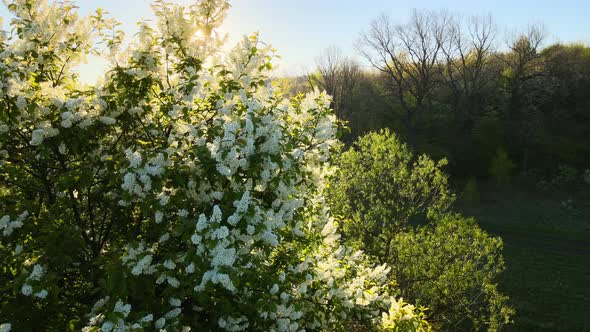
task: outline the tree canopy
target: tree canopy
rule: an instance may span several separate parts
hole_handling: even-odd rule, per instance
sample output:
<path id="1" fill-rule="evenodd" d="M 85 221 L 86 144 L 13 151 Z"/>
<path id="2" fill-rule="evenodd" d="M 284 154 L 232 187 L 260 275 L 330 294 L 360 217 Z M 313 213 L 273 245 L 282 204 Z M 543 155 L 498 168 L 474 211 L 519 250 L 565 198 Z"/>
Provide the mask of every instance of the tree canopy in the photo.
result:
<path id="1" fill-rule="evenodd" d="M 486 234 L 472 219 L 465 218 L 452 210 L 454 198 L 442 168 L 447 161 L 435 162 L 425 155 L 416 156 L 407 145 L 401 142 L 398 137 L 387 130 L 361 136 L 352 147 L 342 153 L 336 162 L 339 168 L 330 182 L 328 197 L 335 215 L 341 219 L 341 232 L 350 245 L 359 247 L 380 262 L 389 264 L 392 269 L 391 279 L 400 296 L 428 308 L 429 321 L 437 330 L 478 330 L 496 331 L 509 322 L 514 312 L 507 304 L 507 297 L 497 290 L 497 278 L 504 269 L 502 254 L 502 239 Z"/>

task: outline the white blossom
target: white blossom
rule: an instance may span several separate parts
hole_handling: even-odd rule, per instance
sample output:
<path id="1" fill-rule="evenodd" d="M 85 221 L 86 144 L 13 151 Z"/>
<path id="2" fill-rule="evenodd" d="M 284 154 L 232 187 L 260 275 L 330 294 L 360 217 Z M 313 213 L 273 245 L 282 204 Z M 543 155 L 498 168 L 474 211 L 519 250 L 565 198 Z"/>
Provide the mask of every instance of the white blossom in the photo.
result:
<path id="1" fill-rule="evenodd" d="M 153 321 L 153 314 L 149 314 L 145 316 L 139 321 L 142 322 L 149 322 Z"/>
<path id="2" fill-rule="evenodd" d="M 39 292 L 35 293 L 34 296 L 40 298 L 40 299 L 44 299 L 46 298 L 48 294 L 47 290 L 44 290 L 44 289 Z"/>
<path id="3" fill-rule="evenodd" d="M 168 284 L 174 288 L 175 288 L 179 287 L 180 283 L 179 280 L 173 277 L 167 277 L 166 280 Z"/>
<path id="4" fill-rule="evenodd" d="M 161 223 L 163 219 L 164 213 L 160 211 L 156 211 L 155 216 L 154 218 L 156 223 Z"/>
<path id="5" fill-rule="evenodd" d="M 33 292 L 33 288 L 29 285 L 28 284 L 24 284 L 21 288 L 21 293 L 26 296 L 30 296 Z"/>
<path id="6" fill-rule="evenodd" d="M 113 331 L 114 325 L 112 322 L 108 321 L 105 321 L 101 327 L 101 332 L 109 332 Z"/>
<path id="7" fill-rule="evenodd" d="M 156 329 L 160 329 L 163 328 L 166 322 L 166 319 L 162 317 L 163 318 L 158 319 L 155 323 L 154 325 Z"/>
<path id="8" fill-rule="evenodd" d="M 129 304 L 125 304 L 120 300 L 118 300 L 115 305 L 114 311 L 117 312 L 121 313 L 126 317 L 128 316 L 131 310 L 131 305 Z"/>
<path id="9" fill-rule="evenodd" d="M 276 294 L 279 290 L 279 286 L 276 284 L 275 284 L 271 287 L 270 292 L 270 294 Z"/>
<path id="10" fill-rule="evenodd" d="M 134 168 L 138 168 L 142 162 L 142 158 L 140 153 L 137 151 L 132 151 L 129 149 L 127 149 L 125 153 L 126 153 L 126 156 L 129 161 L 130 164 L 129 167 Z"/>
<path id="11" fill-rule="evenodd" d="M 181 301 L 179 299 L 175 298 L 170 298 L 169 301 L 169 303 L 171 306 L 178 307 L 181 305 Z"/>
<path id="12" fill-rule="evenodd" d="M 106 125 L 114 125 L 116 123 L 116 119 L 109 117 L 105 116 L 101 116 L 100 119 L 101 122 Z"/>
<path id="13" fill-rule="evenodd" d="M 182 311 L 182 309 L 180 308 L 176 308 L 171 310 L 165 314 L 165 318 L 170 319 L 174 318 L 179 316 Z"/>
<path id="14" fill-rule="evenodd" d="M 40 280 L 44 273 L 44 270 L 42 266 L 37 264 L 35 264 L 32 271 L 27 279 L 28 280 L 33 280 L 37 281 Z"/>
<path id="15" fill-rule="evenodd" d="M 173 269 L 177 266 L 176 265 L 173 261 L 168 259 L 168 260 L 165 261 L 163 265 L 168 269 L 172 270 Z"/>

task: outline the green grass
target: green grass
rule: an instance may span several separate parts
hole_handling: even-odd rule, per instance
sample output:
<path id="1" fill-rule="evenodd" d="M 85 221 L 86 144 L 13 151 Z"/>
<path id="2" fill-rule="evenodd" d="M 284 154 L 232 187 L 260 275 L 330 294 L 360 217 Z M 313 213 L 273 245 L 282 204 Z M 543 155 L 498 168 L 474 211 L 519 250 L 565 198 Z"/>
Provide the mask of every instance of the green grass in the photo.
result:
<path id="1" fill-rule="evenodd" d="M 513 331 L 590 331 L 590 189 L 586 188 L 586 192 L 580 192 L 576 196 L 548 197 L 538 193 L 519 190 L 482 190 L 481 203 L 474 207 L 461 207 L 463 213 L 476 217 L 480 225 L 490 233 L 503 237 L 506 269 L 499 281 L 500 289 L 511 297 L 511 304 L 517 311 L 513 324 L 506 330 Z M 568 210 L 561 207 L 561 200 L 573 197 L 574 209 Z"/>

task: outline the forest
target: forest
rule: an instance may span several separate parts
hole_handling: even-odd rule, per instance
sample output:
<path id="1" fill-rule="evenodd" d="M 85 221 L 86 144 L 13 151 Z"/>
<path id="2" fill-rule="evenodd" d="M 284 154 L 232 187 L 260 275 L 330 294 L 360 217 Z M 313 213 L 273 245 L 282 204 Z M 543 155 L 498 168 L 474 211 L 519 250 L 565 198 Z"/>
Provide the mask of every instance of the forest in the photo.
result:
<path id="1" fill-rule="evenodd" d="M 23 331 L 287 331 L 423 332 L 430 331 L 590 331 L 590 264 L 590 47 L 580 43 L 548 43 L 545 26 L 533 23 L 505 38 L 491 15 L 464 17 L 448 11 L 415 10 L 402 23 L 385 15 L 375 17 L 354 40 L 355 55 L 329 45 L 317 55 L 315 68 L 305 75 L 284 78 L 274 71 L 281 53 L 251 31 L 229 49 L 219 30 L 232 6 L 227 0 L 195 0 L 187 4 L 158 0 L 152 2 L 154 19 L 138 22 L 138 32 L 127 37 L 120 21 L 101 8 L 84 16 L 75 1 L 7 0 L 6 30 L 0 33 L 0 332 Z M 81 83 L 79 67 L 90 55 L 105 58 L 109 66 L 94 84 Z"/>

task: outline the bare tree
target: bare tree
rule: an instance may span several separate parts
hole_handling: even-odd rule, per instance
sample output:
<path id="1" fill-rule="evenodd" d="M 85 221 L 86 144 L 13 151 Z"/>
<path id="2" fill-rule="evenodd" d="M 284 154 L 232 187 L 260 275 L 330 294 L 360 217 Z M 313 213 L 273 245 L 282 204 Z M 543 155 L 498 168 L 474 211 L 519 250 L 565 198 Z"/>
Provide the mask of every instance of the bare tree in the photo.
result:
<path id="1" fill-rule="evenodd" d="M 336 90 L 338 72 L 343 56 L 341 50 L 334 46 L 332 46 L 322 51 L 320 55 L 316 57 L 317 75 L 312 74 L 307 77 L 311 86 L 320 88 L 324 90 L 333 97 Z"/>
<path id="2" fill-rule="evenodd" d="M 510 39 L 507 44 L 510 51 L 502 54 L 498 54 L 498 58 L 505 66 L 504 77 L 508 84 L 509 101 L 507 110 L 508 126 L 512 127 L 510 131 L 512 138 L 521 148 L 521 164 L 524 171 L 528 170 L 528 156 L 532 137 L 538 128 L 539 124 L 536 120 L 538 112 L 537 106 L 542 98 L 549 82 L 544 79 L 545 71 L 545 60 L 541 53 L 541 49 L 546 36 L 544 25 L 534 24 L 528 26 L 526 31 Z"/>
<path id="3" fill-rule="evenodd" d="M 510 108 L 512 113 L 517 112 L 522 107 L 523 99 L 523 88 L 526 83 L 531 80 L 542 76 L 544 72 L 544 63 L 540 51 L 546 35 L 544 26 L 537 24 L 529 25 L 525 33 L 520 34 L 508 41 L 508 47 L 511 51 L 497 56 L 505 65 L 508 70 L 508 80 L 510 84 Z"/>
<path id="4" fill-rule="evenodd" d="M 331 106 L 338 117 L 343 118 L 352 101 L 353 93 L 359 82 L 362 74 L 357 62 L 350 58 L 343 55 L 339 48 L 333 46 L 323 51 L 318 58 L 316 58 L 317 69 L 316 73 L 308 75 L 308 81 L 312 88 L 315 87 L 324 90 L 334 98 Z"/>
<path id="5" fill-rule="evenodd" d="M 447 32 L 443 40 L 441 49 L 444 55 L 439 66 L 440 76 L 452 95 L 452 104 L 457 117 L 463 112 L 463 120 L 469 120 L 472 114 L 476 113 L 481 107 L 482 102 L 481 97 L 483 92 L 494 80 L 498 73 L 491 68 L 493 57 L 496 28 L 490 15 L 471 17 L 467 22 L 467 28 L 465 33 L 461 20 L 455 17 L 448 20 Z"/>
<path id="6" fill-rule="evenodd" d="M 406 114 L 406 121 L 412 137 L 414 133 L 414 116 L 416 112 L 422 112 L 428 109 L 435 83 L 435 77 L 437 73 L 437 63 L 440 56 L 442 43 L 449 17 L 446 12 L 422 12 L 414 11 L 408 23 L 395 26 L 386 15 L 382 15 L 371 22 L 369 29 L 362 33 L 358 45 L 359 52 L 369 61 L 372 66 L 390 78 L 390 89 L 397 97 Z"/>

